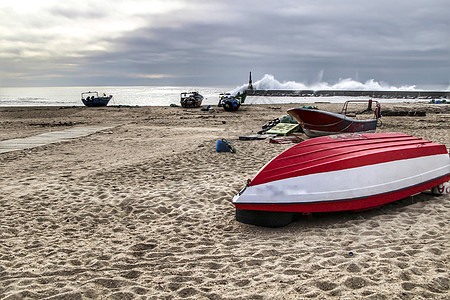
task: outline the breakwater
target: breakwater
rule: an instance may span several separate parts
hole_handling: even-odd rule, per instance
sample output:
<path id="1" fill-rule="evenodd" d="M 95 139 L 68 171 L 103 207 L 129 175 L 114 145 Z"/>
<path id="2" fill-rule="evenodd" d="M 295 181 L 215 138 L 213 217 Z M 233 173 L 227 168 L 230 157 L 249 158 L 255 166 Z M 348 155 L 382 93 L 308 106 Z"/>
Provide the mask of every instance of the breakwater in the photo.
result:
<path id="1" fill-rule="evenodd" d="M 380 91 L 358 90 L 264 90 L 251 89 L 247 90 L 247 96 L 258 96 L 281 97 L 317 97 L 340 96 L 351 96 L 349 97 L 365 96 L 375 98 L 389 98 L 412 99 L 450 99 L 450 91 L 400 91 L 402 90 L 394 91 Z"/>

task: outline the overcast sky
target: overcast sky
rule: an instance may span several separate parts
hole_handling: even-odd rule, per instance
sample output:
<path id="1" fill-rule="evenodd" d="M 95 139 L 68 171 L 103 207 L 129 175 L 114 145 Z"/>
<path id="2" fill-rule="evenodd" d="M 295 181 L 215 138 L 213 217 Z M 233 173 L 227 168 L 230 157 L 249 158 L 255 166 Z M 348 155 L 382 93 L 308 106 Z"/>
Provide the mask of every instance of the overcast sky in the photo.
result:
<path id="1" fill-rule="evenodd" d="M 234 86 L 247 82 L 249 70 L 256 81 L 266 74 L 270 74 L 280 81 L 295 81 L 307 84 L 321 81 L 333 83 L 343 78 L 350 78 L 362 82 L 372 79 L 394 85 L 450 85 L 450 0 L 274 0 L 203 0 L 120 1 L 104 0 L 0 0 L 0 86 L 85 86 L 108 85 L 155 85 Z"/>

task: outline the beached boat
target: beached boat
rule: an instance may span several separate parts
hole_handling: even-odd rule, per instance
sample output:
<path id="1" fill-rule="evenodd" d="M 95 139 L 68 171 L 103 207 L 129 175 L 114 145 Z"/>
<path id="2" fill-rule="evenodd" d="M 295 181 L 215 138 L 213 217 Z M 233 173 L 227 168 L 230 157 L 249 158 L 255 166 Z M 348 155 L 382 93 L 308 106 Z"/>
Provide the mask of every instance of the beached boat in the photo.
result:
<path id="1" fill-rule="evenodd" d="M 321 136 L 344 133 L 351 133 L 355 132 L 364 133 L 372 133 L 376 131 L 377 124 L 381 116 L 380 105 L 377 101 L 367 100 L 369 101 L 357 100 L 352 100 L 345 103 L 341 114 L 314 109 L 304 108 L 298 108 L 290 109 L 287 111 L 301 126 L 306 135 L 310 137 L 314 137 Z M 346 116 L 346 111 L 349 103 L 353 103 L 354 102 L 364 102 L 368 103 L 368 110 L 371 110 L 372 102 L 376 103 L 376 107 L 374 111 L 374 118 L 365 120 L 359 120 Z"/>
<path id="2" fill-rule="evenodd" d="M 240 193 L 235 196 L 232 201 L 236 208 L 236 219 L 241 222 L 270 227 L 284 226 L 292 221 L 294 213 L 302 213 L 342 211 L 358 211 L 372 208 L 416 194 L 450 180 L 450 157 L 445 145 L 441 145 L 412 136 L 400 133 L 374 133 L 364 134 L 354 133 L 320 137 L 301 142 L 282 153 L 265 165 Z"/>
<path id="3" fill-rule="evenodd" d="M 98 96 L 98 92 L 94 92 L 88 91 L 90 92 L 83 92 L 81 95 L 81 99 L 84 105 L 90 107 L 97 107 L 106 106 L 113 97 L 112 95 L 107 96 L 104 92 L 103 96 Z"/>
<path id="4" fill-rule="evenodd" d="M 194 92 L 184 92 L 180 94 L 180 103 L 182 107 L 187 108 L 196 108 L 201 106 L 202 102 L 204 97 L 197 92 L 196 91 Z"/>
<path id="5" fill-rule="evenodd" d="M 228 93 L 224 93 L 219 95 L 219 101 L 218 105 L 219 107 L 223 107 L 225 111 L 237 111 L 239 108 L 241 104 L 241 99 Z"/>

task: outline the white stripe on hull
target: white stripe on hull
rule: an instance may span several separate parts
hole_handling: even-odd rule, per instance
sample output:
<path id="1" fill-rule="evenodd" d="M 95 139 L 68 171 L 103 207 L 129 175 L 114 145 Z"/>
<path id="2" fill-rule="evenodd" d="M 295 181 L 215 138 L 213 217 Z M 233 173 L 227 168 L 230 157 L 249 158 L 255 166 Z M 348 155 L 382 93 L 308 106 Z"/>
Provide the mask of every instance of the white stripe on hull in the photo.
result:
<path id="1" fill-rule="evenodd" d="M 348 169 L 313 174 L 285 179 L 247 187 L 241 195 L 236 195 L 233 199 L 233 203 L 242 204 L 254 204 L 258 203 L 267 204 L 302 203 L 309 203 L 360 198 L 390 192 L 407 188 L 450 174 L 450 158 L 448 154 L 441 154 L 383 163 Z"/>

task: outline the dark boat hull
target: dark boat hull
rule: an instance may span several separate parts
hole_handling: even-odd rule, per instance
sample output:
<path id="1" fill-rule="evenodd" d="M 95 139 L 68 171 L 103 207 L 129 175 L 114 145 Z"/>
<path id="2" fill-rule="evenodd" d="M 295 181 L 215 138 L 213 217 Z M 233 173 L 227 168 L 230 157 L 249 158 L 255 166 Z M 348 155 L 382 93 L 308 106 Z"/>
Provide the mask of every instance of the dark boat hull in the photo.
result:
<path id="1" fill-rule="evenodd" d="M 106 96 L 108 97 L 103 97 L 95 98 L 92 100 L 90 100 L 82 99 L 83 104 L 88 107 L 100 107 L 107 106 L 112 97 L 113 96 Z"/>
<path id="2" fill-rule="evenodd" d="M 376 131 L 377 123 L 377 119 L 363 120 L 357 120 L 344 115 L 320 110 L 303 108 L 295 108 L 287 111 L 301 126 L 306 135 L 310 137 L 314 137 L 337 134 L 344 133 L 352 133 L 356 132 L 361 133 L 372 133 Z"/>
<path id="3" fill-rule="evenodd" d="M 202 100 L 184 100 L 186 101 L 181 101 L 180 103 L 183 108 L 197 108 L 201 106 L 202 102 Z"/>

